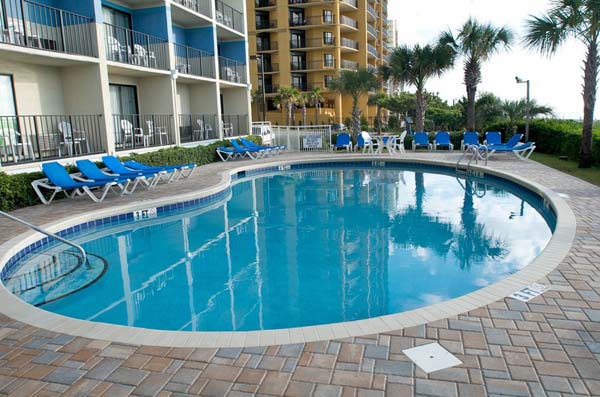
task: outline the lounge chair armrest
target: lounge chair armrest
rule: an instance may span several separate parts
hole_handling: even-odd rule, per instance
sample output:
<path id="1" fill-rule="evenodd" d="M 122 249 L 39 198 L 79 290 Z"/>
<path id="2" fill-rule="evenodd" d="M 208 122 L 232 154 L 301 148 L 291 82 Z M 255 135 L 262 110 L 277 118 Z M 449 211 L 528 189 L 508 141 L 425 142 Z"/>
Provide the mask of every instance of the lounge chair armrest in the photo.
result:
<path id="1" fill-rule="evenodd" d="M 60 188 L 54 185 L 50 184 L 48 178 L 42 178 L 44 179 L 35 180 L 30 183 L 34 186 L 44 187 L 43 188 L 55 190 L 60 189 Z"/>

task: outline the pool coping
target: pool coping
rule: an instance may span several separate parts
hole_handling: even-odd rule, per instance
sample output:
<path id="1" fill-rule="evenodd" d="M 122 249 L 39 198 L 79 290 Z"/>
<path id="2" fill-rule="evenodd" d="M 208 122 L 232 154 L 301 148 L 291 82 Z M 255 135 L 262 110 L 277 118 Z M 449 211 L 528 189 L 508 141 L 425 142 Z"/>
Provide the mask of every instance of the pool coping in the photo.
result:
<path id="1" fill-rule="evenodd" d="M 409 311 L 356 321 L 293 328 L 261 331 L 222 331 L 216 332 L 166 331 L 133 327 L 81 320 L 45 311 L 24 302 L 11 293 L 0 282 L 0 303 L 3 314 L 22 322 L 44 329 L 65 334 L 126 344 L 177 347 L 213 348 L 218 347 L 249 347 L 300 343 L 360 336 L 394 331 L 456 316 L 503 299 L 519 289 L 539 280 L 556 268 L 569 251 L 575 237 L 576 224 L 575 215 L 569 206 L 558 194 L 542 185 L 514 175 L 485 166 L 473 165 L 471 170 L 506 179 L 537 193 L 551 205 L 556 215 L 556 228 L 546 248 L 528 265 L 514 274 L 495 283 L 460 297 Z M 50 231 L 58 231 L 88 221 L 142 209 L 206 197 L 229 188 L 235 180 L 231 177 L 245 171 L 307 163 L 362 162 L 366 161 L 421 164 L 454 168 L 456 164 L 449 161 L 429 159 L 395 158 L 378 156 L 352 155 L 339 158 L 320 156 L 289 160 L 281 158 L 255 164 L 247 163 L 222 172 L 218 183 L 208 188 L 189 193 L 125 204 L 72 216 L 43 226 Z M 3 268 L 9 259 L 25 247 L 41 239 L 40 233 L 26 232 L 0 245 L 0 263 Z"/>

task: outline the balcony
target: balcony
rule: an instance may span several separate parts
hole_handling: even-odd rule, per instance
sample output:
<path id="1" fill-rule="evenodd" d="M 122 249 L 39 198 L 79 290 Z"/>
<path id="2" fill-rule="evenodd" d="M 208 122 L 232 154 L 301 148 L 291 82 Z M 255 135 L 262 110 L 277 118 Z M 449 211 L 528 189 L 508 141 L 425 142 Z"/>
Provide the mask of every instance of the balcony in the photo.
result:
<path id="1" fill-rule="evenodd" d="M 227 58 L 223 57 L 219 57 L 220 77 L 221 80 L 242 84 L 246 84 L 246 65 L 234 60 Z"/>
<path id="2" fill-rule="evenodd" d="M 319 70 L 329 68 L 335 68 L 335 59 L 326 59 L 328 60 L 323 60 L 307 62 L 292 62 L 290 65 L 292 71 L 300 71 L 315 70 Z"/>
<path id="3" fill-rule="evenodd" d="M 358 64 L 358 63 L 353 61 L 347 60 L 342 60 L 341 63 L 341 68 L 347 70 L 358 70 L 359 65 Z"/>
<path id="4" fill-rule="evenodd" d="M 322 38 L 315 38 L 311 39 L 299 40 L 294 40 L 290 41 L 290 49 L 304 49 L 315 48 L 330 47 L 335 46 L 335 39 L 330 40 L 326 40 Z"/>
<path id="5" fill-rule="evenodd" d="M 340 17 L 340 24 L 343 25 L 347 26 L 353 29 L 358 29 L 358 23 L 355 19 L 342 15 Z"/>
<path id="6" fill-rule="evenodd" d="M 313 26 L 328 25 L 333 25 L 335 19 L 333 15 L 324 18 L 323 16 L 318 16 L 299 18 L 289 18 L 289 27 Z"/>
<path id="7" fill-rule="evenodd" d="M 340 7 L 347 6 L 349 6 L 353 8 L 357 8 L 357 0 L 340 0 Z"/>
<path id="8" fill-rule="evenodd" d="M 372 38 L 377 39 L 377 32 L 376 28 L 371 25 L 372 24 L 367 24 L 367 28 L 368 32 L 372 35 Z"/>
<path id="9" fill-rule="evenodd" d="M 265 87 L 265 94 L 276 94 L 279 90 L 279 86 L 274 84 L 266 84 Z M 259 86 L 259 93 L 261 89 Z"/>
<path id="10" fill-rule="evenodd" d="M 242 13 L 220 0 L 215 0 L 216 12 L 216 21 L 240 33 L 244 33 L 244 17 Z"/>
<path id="11" fill-rule="evenodd" d="M 354 40 L 348 38 L 342 37 L 341 40 L 341 46 L 347 48 L 354 50 L 358 50 L 359 46 L 358 47 L 358 42 Z"/>
<path id="12" fill-rule="evenodd" d="M 103 134 L 100 125 L 101 116 L 97 115 L 28 115 L 24 116 L 0 116 L 0 162 L 5 165 L 64 158 L 102 153 L 106 151 L 102 138 Z"/>
<path id="13" fill-rule="evenodd" d="M 246 114 L 244 115 L 222 115 L 223 129 L 223 136 L 226 138 L 230 137 L 248 135 L 249 131 L 248 115 Z"/>
<path id="14" fill-rule="evenodd" d="M 380 56 L 376 48 L 373 46 L 369 44 L 368 45 L 368 53 L 373 56 L 376 57 Z"/>
<path id="15" fill-rule="evenodd" d="M 105 23 L 105 43 L 107 60 L 116 62 L 162 70 L 169 70 L 169 64 L 168 45 L 167 41 L 160 38 L 143 33 Z"/>
<path id="16" fill-rule="evenodd" d="M 179 114 L 179 129 L 180 143 L 200 142 L 208 140 L 214 140 L 219 138 L 216 120 L 217 120 L 217 114 Z"/>
<path id="17" fill-rule="evenodd" d="M 179 73 L 204 77 L 215 78 L 214 61 L 214 57 L 210 54 L 204 51 L 178 44 L 173 44 L 176 64 L 176 68 Z"/>
<path id="18" fill-rule="evenodd" d="M 255 9 L 264 8 L 275 7 L 276 5 L 276 0 L 256 0 L 255 3 Z"/>
<path id="19" fill-rule="evenodd" d="M 95 43 L 96 39 L 93 28 L 94 24 L 93 19 L 63 10 L 35 3 L 27 0 L 19 1 L 0 1 L 1 6 L 0 19 L 0 42 L 20 46 L 55 52 L 96 57 L 97 55 Z"/>
<path id="20" fill-rule="evenodd" d="M 152 147 L 175 144 L 175 141 L 172 135 L 172 115 L 138 114 L 113 114 L 113 122 L 115 137 L 115 146 L 117 151 Z"/>
<path id="21" fill-rule="evenodd" d="M 264 40 L 266 41 L 257 40 L 257 52 L 261 52 L 276 51 L 278 48 L 278 43 L 275 41 L 272 42 Z"/>
<path id="22" fill-rule="evenodd" d="M 264 66 L 260 64 L 260 61 L 258 64 L 258 72 L 271 73 L 275 73 L 279 72 L 279 64 L 277 63 L 265 63 Z M 260 68 L 265 68 L 263 69 Z"/>
<path id="23" fill-rule="evenodd" d="M 374 7 L 367 3 L 367 15 L 375 19 L 377 18 L 377 13 Z"/>
<path id="24" fill-rule="evenodd" d="M 212 18 L 212 13 L 211 4 L 210 0 L 172 0 L 176 3 L 180 4 L 186 8 L 196 12 L 209 18 Z"/>
<path id="25" fill-rule="evenodd" d="M 274 21 L 266 20 L 256 20 L 256 29 L 259 30 L 264 30 L 277 28 L 277 21 L 273 20 Z"/>

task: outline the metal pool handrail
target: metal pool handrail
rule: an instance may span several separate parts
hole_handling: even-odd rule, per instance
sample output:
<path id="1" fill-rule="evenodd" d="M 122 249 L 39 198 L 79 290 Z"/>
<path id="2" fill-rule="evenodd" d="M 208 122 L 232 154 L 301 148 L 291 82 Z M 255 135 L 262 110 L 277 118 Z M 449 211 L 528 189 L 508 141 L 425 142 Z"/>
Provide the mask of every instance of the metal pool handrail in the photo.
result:
<path id="1" fill-rule="evenodd" d="M 78 250 L 81 255 L 82 259 L 82 263 L 89 265 L 87 255 L 83 247 L 79 245 L 57 235 L 49 232 L 37 226 L 23 220 L 7 213 L 3 211 L 0 211 L 0 215 L 26 226 L 31 229 L 52 238 L 57 240 L 74 248 Z"/>

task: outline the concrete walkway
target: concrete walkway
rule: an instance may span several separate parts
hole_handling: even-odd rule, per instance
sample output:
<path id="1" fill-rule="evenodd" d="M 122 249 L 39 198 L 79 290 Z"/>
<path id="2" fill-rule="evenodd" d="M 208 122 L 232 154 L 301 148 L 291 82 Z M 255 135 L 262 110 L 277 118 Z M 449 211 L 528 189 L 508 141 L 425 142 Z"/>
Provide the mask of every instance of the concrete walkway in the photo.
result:
<path id="1" fill-rule="evenodd" d="M 502 159 L 491 161 L 490 167 L 521 175 L 565 195 L 577 218 L 576 240 L 569 254 L 552 274 L 538 281 L 553 286 L 552 290 L 528 303 L 505 299 L 462 315 L 421 326 L 380 334 L 347 339 L 260 348 L 191 349 L 125 345 L 59 334 L 30 326 L 0 315 L 0 394 L 29 396 L 70 395 L 142 396 L 161 395 L 249 396 L 256 395 L 372 397 L 377 396 L 472 396 L 497 395 L 522 396 L 600 395 L 600 188 L 533 162 L 521 162 Z M 51 223 L 69 214 L 110 207 L 202 189 L 218 183 L 221 173 L 240 162 L 205 165 L 188 181 L 123 198 L 111 197 L 99 206 L 86 199 L 57 202 L 50 207 L 39 206 L 15 211 L 16 215 L 38 223 Z M 436 340 L 464 362 L 461 366 L 427 375 L 411 363 L 401 350 Z M 25 230 L 16 225 L 0 219 L 0 244 Z M 411 154 L 406 157 L 454 160 L 456 155 L 423 153 Z M 305 157 L 301 155 L 286 155 L 285 159 Z"/>

